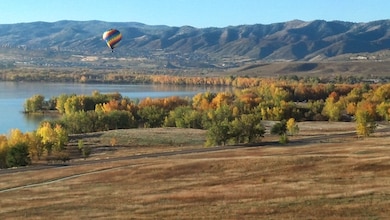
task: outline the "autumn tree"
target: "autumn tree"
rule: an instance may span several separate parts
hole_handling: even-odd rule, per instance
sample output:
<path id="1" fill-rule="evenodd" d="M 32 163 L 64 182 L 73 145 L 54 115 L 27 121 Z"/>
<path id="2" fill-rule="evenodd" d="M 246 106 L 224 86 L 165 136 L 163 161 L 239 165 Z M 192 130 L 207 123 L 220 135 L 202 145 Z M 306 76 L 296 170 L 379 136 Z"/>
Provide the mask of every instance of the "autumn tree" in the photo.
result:
<path id="1" fill-rule="evenodd" d="M 62 94 L 56 98 L 56 109 L 60 112 L 58 113 L 64 114 L 65 112 L 65 104 L 67 100 L 67 99 L 71 96 L 66 94 Z"/>
<path id="2" fill-rule="evenodd" d="M 29 150 L 28 141 L 25 134 L 24 134 L 18 129 L 12 129 L 8 137 L 0 134 L 0 168 L 14 167 L 19 166 L 23 166 L 27 165 L 31 163 L 30 153 Z"/>
<path id="3" fill-rule="evenodd" d="M 189 105 L 189 101 L 185 98 L 182 98 L 177 96 L 173 96 L 171 97 L 167 97 L 161 100 L 162 102 L 162 106 L 166 111 L 170 111 L 180 106 L 187 106 Z"/>
<path id="4" fill-rule="evenodd" d="M 379 105 L 378 104 L 376 109 L 378 114 L 384 119 L 388 121 L 390 121 L 390 101 L 383 101 L 383 103 L 382 101 Z"/>
<path id="5" fill-rule="evenodd" d="M 281 101 L 285 101 L 286 102 L 291 100 L 291 94 L 286 90 L 274 83 L 270 84 L 267 84 L 257 87 L 256 92 L 257 90 L 257 94 L 262 98 L 260 99 L 265 100 L 271 103 L 275 106 L 278 106 Z"/>
<path id="6" fill-rule="evenodd" d="M 211 104 L 212 100 L 216 97 L 216 93 L 206 92 L 204 93 L 199 93 L 195 95 L 192 99 L 192 105 L 194 109 L 201 110 L 207 110 L 211 108 Z"/>
<path id="7" fill-rule="evenodd" d="M 328 117 L 330 121 L 337 121 L 340 119 L 342 110 L 342 107 L 339 101 L 339 97 L 336 92 L 332 92 L 326 100 L 325 103 L 323 110 L 323 114 L 327 116 Z"/>
<path id="8" fill-rule="evenodd" d="M 28 141 L 26 137 L 21 130 L 17 129 L 11 129 L 10 133 L 9 134 L 7 139 L 8 141 L 8 145 L 11 146 L 15 145 L 19 143 L 27 143 Z"/>
<path id="9" fill-rule="evenodd" d="M 36 132 L 28 132 L 26 135 L 27 137 L 29 149 L 30 154 L 32 158 L 35 157 L 39 160 L 40 160 L 45 150 L 44 145 L 42 142 L 41 136 L 37 135 Z"/>
<path id="10" fill-rule="evenodd" d="M 347 101 L 348 99 L 348 103 L 355 103 L 355 104 L 359 102 L 363 99 L 363 95 L 364 91 L 362 87 L 357 87 L 353 88 L 346 96 Z"/>
<path id="11" fill-rule="evenodd" d="M 4 135 L 0 135 L 0 168 L 5 168 L 7 167 L 7 163 L 6 160 L 9 148 L 8 143 L 7 137 Z"/>
<path id="12" fill-rule="evenodd" d="M 349 102 L 347 105 L 346 109 L 346 113 L 350 115 L 355 115 L 357 107 L 357 103 L 353 102 Z"/>
<path id="13" fill-rule="evenodd" d="M 234 98 L 232 94 L 227 92 L 219 92 L 221 93 L 217 93 L 217 94 L 211 101 L 210 106 L 215 109 L 221 107 L 223 105 L 231 105 L 231 102 L 232 104 Z"/>
<path id="14" fill-rule="evenodd" d="M 390 82 L 389 84 L 385 84 L 380 86 L 374 90 L 372 96 L 371 101 L 376 103 L 380 103 L 384 101 L 390 100 Z"/>
<path id="15" fill-rule="evenodd" d="M 32 113 L 37 112 L 43 109 L 44 103 L 44 96 L 40 95 L 35 95 L 32 97 L 27 99 L 25 102 L 24 106 L 25 112 L 30 113 L 30 112 Z"/>
<path id="16" fill-rule="evenodd" d="M 377 125 L 376 125 L 374 112 L 373 108 L 374 108 L 373 104 L 368 101 L 363 101 L 358 104 L 358 105 L 355 116 L 356 124 L 356 130 L 358 135 L 366 137 L 371 135 L 374 131 Z"/>
<path id="17" fill-rule="evenodd" d="M 372 91 L 370 99 L 373 104 L 375 105 L 375 109 L 377 117 L 379 117 L 375 119 L 381 119 L 390 120 L 390 84 L 385 84 L 378 87 L 373 91 Z M 372 107 L 371 110 L 367 110 L 371 112 L 373 108 Z"/>
<path id="18" fill-rule="evenodd" d="M 100 103 L 96 105 L 95 110 L 96 111 L 101 111 L 105 113 L 107 113 L 115 110 L 119 110 L 119 106 L 120 106 L 119 104 L 120 102 L 116 100 L 110 100 L 109 102 L 105 103 Z"/>
<path id="19" fill-rule="evenodd" d="M 67 98 L 64 104 L 64 112 L 65 114 L 69 114 L 74 113 L 79 111 L 84 110 L 83 101 L 82 102 L 83 98 L 80 96 L 74 95 L 68 98 Z"/>
<path id="20" fill-rule="evenodd" d="M 43 122 L 37 130 L 36 132 L 40 137 L 45 148 L 48 154 L 50 155 L 52 152 L 56 142 L 57 142 L 57 135 L 56 133 L 49 122 Z"/>
<path id="21" fill-rule="evenodd" d="M 66 130 L 59 124 L 55 124 L 54 131 L 56 138 L 56 140 L 54 144 L 54 149 L 59 152 L 60 151 L 64 150 L 65 147 L 68 142 L 68 134 Z"/>
<path id="22" fill-rule="evenodd" d="M 294 118 L 291 118 L 287 120 L 286 125 L 286 130 L 288 134 L 293 135 L 297 134 L 299 132 L 299 128 L 297 123 L 296 123 Z"/>
<path id="23" fill-rule="evenodd" d="M 300 83 L 296 85 L 293 92 L 293 99 L 297 101 L 306 101 L 313 98 L 310 96 L 314 94 L 309 91 L 310 88 L 306 85 L 302 83 Z"/>
<path id="24" fill-rule="evenodd" d="M 356 112 L 355 119 L 356 117 L 356 130 L 358 135 L 366 137 L 373 133 L 376 127 L 376 123 L 374 121 L 372 117 L 368 112 L 361 109 L 358 109 Z"/>

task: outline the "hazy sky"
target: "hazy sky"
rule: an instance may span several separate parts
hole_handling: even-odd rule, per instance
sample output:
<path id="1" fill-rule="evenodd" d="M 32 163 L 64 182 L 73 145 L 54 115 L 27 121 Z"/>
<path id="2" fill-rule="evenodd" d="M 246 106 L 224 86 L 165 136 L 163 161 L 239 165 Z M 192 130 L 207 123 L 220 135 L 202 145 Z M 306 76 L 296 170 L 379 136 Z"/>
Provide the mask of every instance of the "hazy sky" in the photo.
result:
<path id="1" fill-rule="evenodd" d="M 390 0 L 6 0 L 0 2 L 1 6 L 0 15 L 0 24 L 11 24 L 15 23 L 41 21 L 52 22 L 62 20 L 75 20 L 79 21 L 94 20 L 125 22 L 139 22 L 151 25 L 160 25 L 179 26 L 188 25 L 196 27 L 223 27 L 231 25 L 250 24 L 267 24 L 298 19 L 306 21 L 321 19 L 329 21 L 338 20 L 356 22 L 365 22 L 384 19 L 389 19 Z"/>

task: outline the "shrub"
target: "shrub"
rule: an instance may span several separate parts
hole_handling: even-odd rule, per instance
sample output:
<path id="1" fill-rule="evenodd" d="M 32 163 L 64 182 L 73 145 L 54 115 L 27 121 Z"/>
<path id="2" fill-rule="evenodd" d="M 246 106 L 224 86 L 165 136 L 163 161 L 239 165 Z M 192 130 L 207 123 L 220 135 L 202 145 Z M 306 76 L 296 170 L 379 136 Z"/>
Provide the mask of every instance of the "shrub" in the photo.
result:
<path id="1" fill-rule="evenodd" d="M 31 160 L 29 154 L 28 145 L 25 143 L 17 143 L 17 144 L 10 148 L 7 153 L 6 159 L 6 163 L 8 167 L 26 166 L 30 164 L 31 162 Z"/>

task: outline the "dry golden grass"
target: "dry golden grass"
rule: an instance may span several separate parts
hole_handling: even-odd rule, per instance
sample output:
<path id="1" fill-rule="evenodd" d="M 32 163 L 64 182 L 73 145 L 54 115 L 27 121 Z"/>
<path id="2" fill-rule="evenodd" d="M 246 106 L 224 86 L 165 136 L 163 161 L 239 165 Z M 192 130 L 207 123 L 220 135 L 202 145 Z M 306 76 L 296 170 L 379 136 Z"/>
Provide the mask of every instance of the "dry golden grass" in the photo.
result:
<path id="1" fill-rule="evenodd" d="M 300 136 L 292 138 L 292 143 L 284 146 L 258 146 L 162 157 L 122 160 L 80 165 L 73 165 L 35 171 L 27 171 L 0 175 L 0 216 L 4 219 L 85 219 L 91 218 L 112 219 L 385 219 L 389 217 L 390 209 L 390 139 L 388 125 L 382 125 L 374 137 L 359 140 L 353 135 L 340 135 L 353 130 L 353 123 L 332 123 L 318 124 L 305 122 L 300 124 L 301 130 Z M 134 154 L 134 151 L 123 151 L 119 149 L 111 157 L 119 155 L 118 152 Z M 162 151 L 161 146 L 144 146 L 147 148 Z M 98 154 L 91 157 L 91 161 L 102 156 Z"/>
<path id="2" fill-rule="evenodd" d="M 338 75 L 366 76 L 365 77 L 370 75 L 377 76 L 389 76 L 389 71 L 390 61 L 387 57 L 386 60 L 380 61 L 382 62 L 367 60 L 369 61 L 330 61 L 308 62 L 276 62 L 248 64 L 248 65 L 229 70 L 228 73 L 241 76 L 254 76 L 271 77 L 287 75 L 310 76 L 324 77 Z M 221 75 L 226 74 L 224 71 Z"/>

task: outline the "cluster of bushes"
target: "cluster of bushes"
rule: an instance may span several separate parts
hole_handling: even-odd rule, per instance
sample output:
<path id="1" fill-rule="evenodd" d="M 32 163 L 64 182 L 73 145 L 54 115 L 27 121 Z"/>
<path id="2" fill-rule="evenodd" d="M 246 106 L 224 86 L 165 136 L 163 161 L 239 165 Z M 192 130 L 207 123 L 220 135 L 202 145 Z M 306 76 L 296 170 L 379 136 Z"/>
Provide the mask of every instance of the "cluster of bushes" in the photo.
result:
<path id="1" fill-rule="evenodd" d="M 32 159 L 40 160 L 43 156 L 54 157 L 52 158 L 61 156 L 66 159 L 66 156 L 63 151 L 68 141 L 68 134 L 64 128 L 57 124 L 53 128 L 50 123 L 44 122 L 37 130 L 33 132 L 22 133 L 19 129 L 13 129 L 8 136 L 4 135 L 0 135 L 0 168 L 14 167 L 19 166 L 25 166 L 31 164 Z"/>
<path id="2" fill-rule="evenodd" d="M 36 131 L 23 133 L 18 129 L 12 129 L 8 135 L 0 135 L 0 169 L 5 168 L 22 166 L 26 166 L 31 164 L 33 160 L 37 160 L 46 159 L 48 162 L 53 161 L 58 161 L 65 162 L 70 159 L 69 152 L 65 150 L 69 140 L 69 134 L 66 129 L 59 124 L 44 121 Z M 91 153 L 91 149 L 83 144 L 82 140 L 79 140 L 78 147 L 80 155 L 85 158 Z"/>

